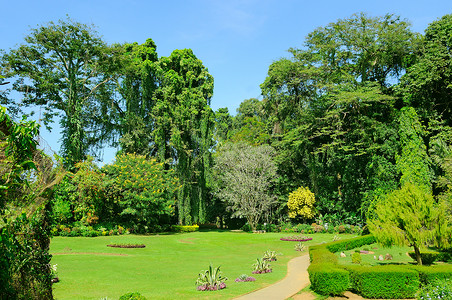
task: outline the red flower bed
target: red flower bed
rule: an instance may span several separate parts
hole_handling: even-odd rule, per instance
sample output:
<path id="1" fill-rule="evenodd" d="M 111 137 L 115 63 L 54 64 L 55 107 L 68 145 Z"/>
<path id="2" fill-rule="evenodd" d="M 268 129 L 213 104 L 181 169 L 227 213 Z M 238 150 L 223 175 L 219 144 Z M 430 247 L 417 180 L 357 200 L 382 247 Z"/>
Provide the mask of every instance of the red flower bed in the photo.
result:
<path id="1" fill-rule="evenodd" d="M 295 241 L 302 242 L 312 240 L 312 238 L 299 236 L 293 236 L 289 237 L 286 237 L 280 238 L 280 240 L 285 241 Z"/>

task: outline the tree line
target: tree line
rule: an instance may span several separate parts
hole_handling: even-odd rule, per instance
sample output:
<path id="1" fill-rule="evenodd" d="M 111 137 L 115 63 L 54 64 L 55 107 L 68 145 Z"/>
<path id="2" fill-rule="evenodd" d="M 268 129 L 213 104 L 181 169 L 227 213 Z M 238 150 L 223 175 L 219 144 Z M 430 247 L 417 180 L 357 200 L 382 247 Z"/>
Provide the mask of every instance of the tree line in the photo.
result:
<path id="1" fill-rule="evenodd" d="M 75 226 L 120 225 L 142 232 L 164 230 L 166 225 L 215 223 L 232 227 L 248 223 L 253 230 L 261 223 L 300 223 L 368 225 L 383 243 L 393 244 L 403 233 L 391 237 L 385 224 L 396 222 L 403 232 L 418 222 L 423 229 L 410 240 L 416 251 L 427 240 L 435 240 L 437 245 L 447 246 L 450 233 L 443 225 L 450 221 L 452 180 L 451 82 L 452 76 L 452 15 L 446 15 L 430 24 L 423 34 L 413 32 L 408 21 L 391 14 L 374 18 L 360 13 L 316 29 L 307 36 L 302 47 L 288 49 L 289 57 L 274 61 L 269 67 L 267 77 L 261 85 L 262 99 L 245 99 L 233 116 L 226 107 L 213 111 L 210 106 L 213 90 L 213 78 L 191 49 L 175 50 L 167 57 L 158 57 L 156 44 L 150 38 L 143 43 L 106 44 L 93 27 L 67 18 L 32 29 L 22 45 L 2 53 L 0 60 L 0 176 L 0 230 L 2 296 L 51 298 L 50 271 L 48 249 L 51 228 L 56 222 Z M 37 148 L 38 124 L 19 118 L 34 114 L 38 108 L 42 111 L 42 123 L 50 130 L 56 121 L 62 129 L 60 157 L 51 158 Z M 105 145 L 117 147 L 116 160 L 100 169 L 91 157 L 99 157 Z"/>

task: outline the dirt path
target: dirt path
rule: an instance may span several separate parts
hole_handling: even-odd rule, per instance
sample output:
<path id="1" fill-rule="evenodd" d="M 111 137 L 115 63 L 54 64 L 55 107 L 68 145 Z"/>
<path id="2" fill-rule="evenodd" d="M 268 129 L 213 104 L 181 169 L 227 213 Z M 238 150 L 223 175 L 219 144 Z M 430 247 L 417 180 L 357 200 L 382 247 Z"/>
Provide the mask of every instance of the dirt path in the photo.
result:
<path id="1" fill-rule="evenodd" d="M 288 271 L 286 277 L 280 281 L 272 285 L 246 295 L 241 296 L 234 299 L 241 300 L 260 300 L 264 299 L 273 300 L 283 300 L 288 298 L 292 296 L 305 287 L 309 284 L 309 276 L 307 270 L 309 263 L 309 256 L 306 252 L 306 254 L 295 258 L 289 261 L 288 266 Z"/>

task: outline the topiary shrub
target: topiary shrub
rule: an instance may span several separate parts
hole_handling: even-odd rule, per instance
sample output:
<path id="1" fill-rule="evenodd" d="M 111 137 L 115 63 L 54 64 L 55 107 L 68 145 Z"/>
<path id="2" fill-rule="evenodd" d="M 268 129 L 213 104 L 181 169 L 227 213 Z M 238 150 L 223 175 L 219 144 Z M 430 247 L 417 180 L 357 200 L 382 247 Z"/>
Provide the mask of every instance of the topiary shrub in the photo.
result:
<path id="1" fill-rule="evenodd" d="M 425 285 L 433 282 L 436 280 L 441 280 L 448 279 L 452 281 L 452 265 L 445 264 L 443 265 L 425 266 L 421 266 L 417 265 L 411 266 L 412 269 L 417 271 L 419 274 L 420 282 Z"/>
<path id="2" fill-rule="evenodd" d="M 197 225 L 190 225 L 192 226 L 186 225 L 172 225 L 171 227 L 172 231 L 177 232 L 194 232 L 199 230 L 199 226 Z"/>
<path id="3" fill-rule="evenodd" d="M 121 296 L 120 296 L 119 300 L 146 300 L 146 297 L 142 296 L 140 293 L 136 292 L 133 292 L 125 294 Z"/>
<path id="4" fill-rule="evenodd" d="M 351 288 L 365 298 L 380 298 L 391 299 L 414 298 L 419 286 L 419 276 L 417 272 L 405 266 L 389 265 L 384 266 L 347 266 L 346 268 L 350 273 Z"/>
<path id="5" fill-rule="evenodd" d="M 349 273 L 345 269 L 341 268 L 334 264 L 320 263 L 315 263 L 308 266 L 309 277 L 311 284 L 311 288 L 316 292 L 322 295 L 340 295 L 347 290 L 350 284 Z"/>
<path id="6" fill-rule="evenodd" d="M 358 252 L 354 252 L 352 255 L 352 263 L 357 264 L 361 264 L 362 258 L 361 259 L 361 254 Z"/>
<path id="7" fill-rule="evenodd" d="M 341 240 L 329 243 L 326 246 L 328 250 L 334 253 L 336 252 L 349 250 L 352 249 L 363 246 L 364 245 L 369 245 L 375 243 L 376 241 L 375 237 L 371 235 L 364 235 L 366 236 L 362 236 L 350 239 L 345 240 Z"/>
<path id="8" fill-rule="evenodd" d="M 428 252 L 422 252 L 421 255 L 422 264 L 426 265 L 430 265 L 440 258 L 440 253 L 438 252 L 430 251 Z M 408 251 L 409 256 L 416 261 L 416 259 L 415 252 L 413 251 L 409 252 Z"/>

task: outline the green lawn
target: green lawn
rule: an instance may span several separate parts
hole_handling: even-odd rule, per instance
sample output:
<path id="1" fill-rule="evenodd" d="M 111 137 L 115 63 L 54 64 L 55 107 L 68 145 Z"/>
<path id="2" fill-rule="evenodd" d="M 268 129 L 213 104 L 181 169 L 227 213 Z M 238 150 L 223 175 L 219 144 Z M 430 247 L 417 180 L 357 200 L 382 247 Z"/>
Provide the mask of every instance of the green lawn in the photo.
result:
<path id="1" fill-rule="evenodd" d="M 150 299 L 215 299 L 219 298 L 228 299 L 269 285 L 283 278 L 286 274 L 288 261 L 301 254 L 293 249 L 296 242 L 279 241 L 279 238 L 294 234 L 280 233 L 252 234 L 248 233 L 224 231 L 212 231 L 181 234 L 144 236 L 132 235 L 88 238 L 78 237 L 53 237 L 50 250 L 53 255 L 52 264 L 58 264 L 58 275 L 61 281 L 53 286 L 55 299 L 117 299 L 123 294 L 136 291 Z M 224 275 L 229 278 L 226 289 L 213 292 L 202 292 L 196 291 L 195 283 L 198 273 L 208 267 L 211 262 L 215 266 L 220 265 Z M 277 261 L 272 263 L 273 273 L 253 275 L 251 266 L 267 249 L 281 253 Z M 305 246 L 332 241 L 334 234 L 315 234 L 312 241 L 304 242 Z M 119 243 L 145 244 L 147 248 L 133 249 L 109 248 L 106 244 Z M 240 283 L 234 282 L 235 278 L 244 273 L 257 278 L 256 282 Z M 345 234 L 340 236 L 345 239 L 354 236 Z"/>
<path id="2" fill-rule="evenodd" d="M 390 248 L 384 248 L 377 244 L 370 245 L 366 245 L 349 251 L 344 251 L 347 257 L 341 257 L 340 252 L 334 253 L 338 256 L 338 263 L 347 265 L 352 263 L 351 255 L 357 250 L 367 250 L 372 251 L 368 254 L 361 254 L 362 264 L 367 265 L 377 265 L 392 264 L 399 263 L 406 264 L 410 262 L 415 262 L 412 258 L 407 255 L 407 252 L 413 251 L 413 247 L 402 247 L 394 246 Z M 394 259 L 379 261 L 378 259 L 379 255 L 383 255 L 383 259 L 388 252 Z M 377 259 L 373 258 L 376 257 Z"/>

